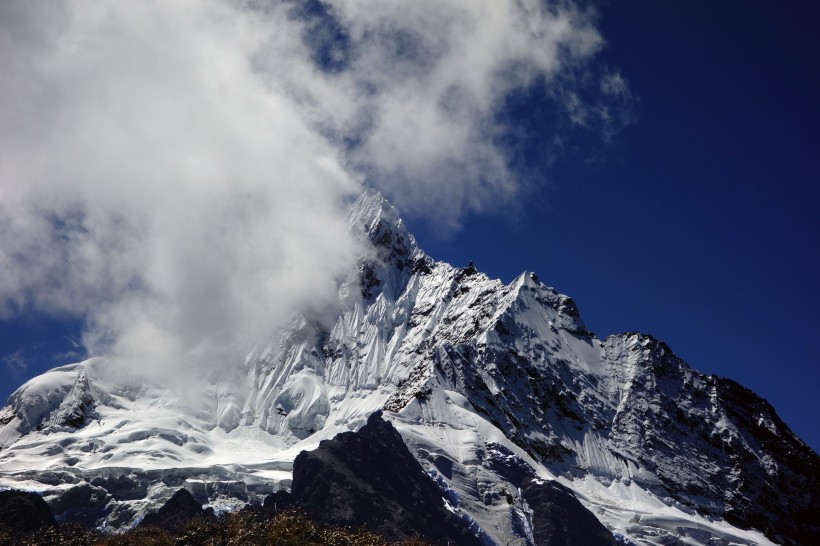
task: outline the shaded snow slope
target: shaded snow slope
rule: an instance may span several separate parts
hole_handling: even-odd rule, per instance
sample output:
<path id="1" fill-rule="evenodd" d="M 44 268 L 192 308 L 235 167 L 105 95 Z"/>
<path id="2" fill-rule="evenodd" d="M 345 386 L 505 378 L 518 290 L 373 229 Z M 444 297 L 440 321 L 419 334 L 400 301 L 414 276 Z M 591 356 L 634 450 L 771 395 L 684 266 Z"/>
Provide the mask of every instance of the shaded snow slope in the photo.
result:
<path id="1" fill-rule="evenodd" d="M 304 314 L 266 347 L 252 348 L 222 369 L 189 378 L 184 395 L 163 385 L 124 381 L 103 358 L 58 368 L 32 380 L 16 391 L 0 414 L 0 484 L 42 491 L 54 509 L 68 497 L 110 528 L 135 524 L 150 506 L 160 506 L 180 485 L 221 509 L 288 486 L 294 456 L 341 432 L 359 429 L 373 412 L 383 408 L 412 452 L 451 498 L 451 503 L 497 544 L 525 544 L 534 540 L 531 511 L 523 493 L 533 480 L 556 480 L 567 487 L 613 531 L 637 544 L 730 544 L 809 543 L 819 538 L 818 456 L 790 431 L 766 402 L 732 381 L 695 372 L 661 342 L 640 334 L 622 334 L 600 340 L 587 330 L 572 299 L 544 285 L 528 271 L 507 285 L 486 277 L 471 265 L 461 268 L 435 261 L 422 252 L 394 209 L 376 192 L 367 192 L 350 208 L 349 227 L 372 248 L 339 289 L 339 310 L 334 320 Z"/>

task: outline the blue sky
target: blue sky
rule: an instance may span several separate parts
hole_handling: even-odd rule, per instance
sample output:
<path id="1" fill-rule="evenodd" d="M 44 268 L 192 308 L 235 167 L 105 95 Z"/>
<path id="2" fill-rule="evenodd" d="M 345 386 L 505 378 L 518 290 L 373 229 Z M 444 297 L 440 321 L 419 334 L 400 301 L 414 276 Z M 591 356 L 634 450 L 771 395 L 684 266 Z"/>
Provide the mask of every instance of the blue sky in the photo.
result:
<path id="1" fill-rule="evenodd" d="M 817 351 L 820 263 L 820 164 L 816 132 L 820 124 L 820 77 L 816 65 L 818 9 L 811 3 L 771 3 L 738 1 L 669 3 L 628 1 L 602 4 L 593 23 L 606 44 L 574 75 L 619 74 L 628 84 L 629 96 L 610 106 L 620 121 L 611 126 L 594 120 L 585 128 L 572 127 L 556 112 L 555 81 L 508 89 L 502 107 L 484 112 L 481 102 L 467 103 L 466 111 L 493 115 L 494 139 L 470 137 L 458 151 L 474 150 L 463 163 L 406 147 L 414 141 L 371 120 L 362 144 L 352 144 L 348 165 L 361 170 L 405 209 L 407 221 L 429 255 L 459 265 L 473 259 L 478 268 L 507 282 L 523 270 L 535 270 L 543 281 L 576 299 L 587 326 L 601 337 L 615 332 L 639 330 L 663 340 L 695 369 L 733 378 L 769 400 L 789 426 L 816 450 L 820 447 L 820 431 L 815 421 L 820 374 Z M 5 397 L 29 377 L 82 355 L 81 336 L 90 316 L 97 329 L 103 319 L 125 322 L 124 306 L 103 316 L 93 310 L 121 298 L 131 284 L 110 292 L 101 285 L 74 286 L 75 297 L 64 305 L 41 304 L 55 294 L 23 299 L 0 324 L 0 397 Z M 529 186 L 496 208 L 492 188 L 472 206 L 471 196 L 487 189 L 469 178 L 470 166 Z M 335 27 L 318 42 L 324 63 L 334 71 L 347 71 L 347 38 Z M 181 316 L 209 316 L 210 310 L 186 303 L 195 298 L 171 282 L 151 277 L 152 287 L 182 307 Z M 224 141 L 243 143 L 253 140 L 281 148 L 250 120 L 225 131 Z M 118 63 L 102 67 L 99 88 L 119 92 L 120 82 L 134 76 Z M 167 217 L 132 206 L 136 225 L 146 218 L 183 239 L 184 231 Z M 169 63 L 181 88 L 202 86 L 198 76 Z M 228 113 L 240 118 L 247 112 L 241 106 L 257 98 L 250 83 Z M 149 153 L 175 144 L 149 134 L 140 144 Z M 384 111 L 401 113 L 396 96 L 385 91 L 379 98 Z M 265 220 L 251 226 L 252 233 L 282 232 L 282 224 Z M 217 312 L 248 315 L 247 306 L 234 306 L 226 294 Z M 414 159 L 392 157 L 376 143 L 387 140 Z M 451 164 L 466 175 L 443 191 Z M 191 320 L 170 326 L 176 340 L 187 336 Z M 196 207 L 185 192 L 161 198 Z M 223 277 L 202 278 L 202 290 L 208 293 Z M 305 149 L 315 155 L 325 149 L 306 136 Z M 211 31 L 210 27 L 191 30 L 191 44 Z M 301 199 L 284 185 L 271 195 Z M 187 101 L 210 106 L 209 98 L 190 93 Z M 262 145 L 258 156 L 251 150 L 240 167 L 266 155 Z M 170 236 L 159 246 L 189 249 Z M 85 113 L 84 103 L 69 103 L 65 111 Z M 213 141 L 196 141 L 218 159 Z M 119 278 L 120 271 L 103 270 L 100 279 Z M 433 211 L 432 199 L 456 204 Z M 509 162 L 505 168 L 493 154 L 500 149 Z M 134 331 L 119 325 L 121 336 L 132 340 Z M 94 192 L 92 202 L 108 203 L 109 197 Z M 248 182 L 248 194 L 269 194 Z M 136 174 L 154 175 L 135 160 Z M 366 94 L 349 96 L 351 103 L 372 98 Z M 252 262 L 250 273 L 260 267 L 278 264 Z M 151 43 L 163 44 L 164 36 L 149 36 Z M 230 159 L 217 164 L 232 173 Z M 21 283 L 25 290 L 36 291 L 39 285 Z M 135 316 L 151 321 L 150 309 Z M 314 90 L 327 81 L 308 80 Z M 207 247 L 194 255 L 209 259 Z M 155 319 L 151 333 L 166 323 Z M 125 274 L 146 273 L 135 266 Z M 144 103 L 149 120 L 153 103 Z M 232 73 L 232 83 L 246 76 Z M 311 291 L 315 283 L 294 290 Z M 315 192 L 305 198 L 315 204 Z"/>
<path id="2" fill-rule="evenodd" d="M 817 352 L 820 327 L 820 138 L 820 73 L 815 66 L 820 44 L 817 7 L 807 2 L 611 2 L 603 7 L 600 28 L 606 42 L 605 59 L 618 66 L 637 98 L 635 123 L 625 128 L 609 145 L 584 146 L 543 172 L 550 184 L 518 215 L 473 216 L 454 238 L 443 240 L 421 232 L 422 245 L 435 256 L 461 265 L 472 258 L 478 268 L 507 282 L 525 268 L 576 300 L 587 326 L 601 337 L 620 331 L 643 331 L 667 342 L 675 353 L 700 371 L 732 378 L 769 400 L 787 424 L 815 450 L 819 449 L 820 360 Z"/>

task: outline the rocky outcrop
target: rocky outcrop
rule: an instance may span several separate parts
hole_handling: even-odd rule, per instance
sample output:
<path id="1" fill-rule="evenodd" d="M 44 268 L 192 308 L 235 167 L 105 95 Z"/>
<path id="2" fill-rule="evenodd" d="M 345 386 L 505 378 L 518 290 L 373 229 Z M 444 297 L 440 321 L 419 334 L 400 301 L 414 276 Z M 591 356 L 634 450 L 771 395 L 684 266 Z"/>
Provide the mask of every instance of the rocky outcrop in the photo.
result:
<path id="1" fill-rule="evenodd" d="M 183 531 L 190 523 L 194 518 L 207 516 L 210 512 L 206 512 L 189 491 L 185 489 L 179 489 L 157 512 L 146 515 L 140 524 L 141 527 L 157 527 L 175 533 Z"/>
<path id="2" fill-rule="evenodd" d="M 112 498 L 106 489 L 86 483 L 81 483 L 64 489 L 61 495 L 52 495 L 48 501 L 52 511 L 60 520 L 77 524 L 91 528 L 96 526 L 98 520 L 106 515 L 108 505 Z"/>
<path id="3" fill-rule="evenodd" d="M 583 507 L 570 490 L 552 481 L 530 480 L 521 490 L 531 517 L 531 526 L 534 543 L 539 546 L 615 546 L 617 543 L 612 533 L 605 528 L 590 511 Z"/>
<path id="4" fill-rule="evenodd" d="M 298 505 L 319 522 L 333 526 L 363 526 L 395 541 L 416 536 L 436 544 L 481 545 L 479 539 L 470 532 L 466 523 L 446 507 L 440 490 L 410 453 L 395 428 L 381 417 L 381 412 L 372 415 L 365 426 L 357 432 L 343 433 L 330 440 L 323 441 L 315 451 L 299 453 L 294 462 L 294 473 L 291 494 Z"/>
<path id="5" fill-rule="evenodd" d="M 37 531 L 47 527 L 52 527 L 56 525 L 54 517 L 46 502 L 36 493 L 12 490 L 0 491 L 0 528 L 5 528 L 13 537 Z"/>
<path id="6" fill-rule="evenodd" d="M 296 501 L 293 496 L 288 491 L 280 490 L 271 494 L 266 497 L 262 506 L 265 512 L 272 514 L 295 507 L 296 505 Z"/>

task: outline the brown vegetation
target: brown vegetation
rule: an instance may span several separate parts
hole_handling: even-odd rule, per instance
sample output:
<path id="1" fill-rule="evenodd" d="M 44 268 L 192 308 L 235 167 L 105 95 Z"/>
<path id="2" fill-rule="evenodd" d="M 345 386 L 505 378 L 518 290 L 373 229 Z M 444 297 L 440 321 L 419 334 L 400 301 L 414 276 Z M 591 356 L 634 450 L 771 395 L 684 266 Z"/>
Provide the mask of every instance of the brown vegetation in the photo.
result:
<path id="1" fill-rule="evenodd" d="M 62 525 L 46 529 L 21 537 L 12 535 L 0 528 L 0 546 L 12 545 L 29 546 L 186 546 L 206 545 L 211 546 L 249 546 L 254 545 L 289 546 L 386 546 L 390 545 L 413 546 L 426 546 L 425 542 L 414 539 L 391 543 L 379 535 L 364 529 L 336 528 L 324 528 L 298 511 L 285 511 L 273 516 L 264 513 L 244 512 L 227 513 L 215 518 L 197 518 L 179 535 L 157 528 L 139 528 L 120 534 L 106 534 L 70 525 Z"/>

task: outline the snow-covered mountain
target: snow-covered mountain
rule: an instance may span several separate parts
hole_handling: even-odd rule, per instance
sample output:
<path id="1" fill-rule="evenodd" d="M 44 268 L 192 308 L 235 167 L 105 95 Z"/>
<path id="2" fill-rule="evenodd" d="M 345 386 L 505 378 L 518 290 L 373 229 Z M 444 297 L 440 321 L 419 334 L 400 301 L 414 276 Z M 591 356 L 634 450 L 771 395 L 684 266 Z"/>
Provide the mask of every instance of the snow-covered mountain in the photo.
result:
<path id="1" fill-rule="evenodd" d="M 554 480 L 570 489 L 620 540 L 637 544 L 820 544 L 820 457 L 791 432 L 767 402 L 731 380 L 699 373 L 675 356 L 663 342 L 635 332 L 599 339 L 587 330 L 572 299 L 541 283 L 534 273 L 526 272 L 507 285 L 487 277 L 472 266 L 457 267 L 433 260 L 420 249 L 395 210 L 380 194 L 369 190 L 349 209 L 349 228 L 373 248 L 339 288 L 339 311 L 333 319 L 303 314 L 266 347 L 234 356 L 231 365 L 189 377 L 185 391 L 130 377 L 101 357 L 57 368 L 29 381 L 14 393 L 0 413 L 0 486 L 41 491 L 56 514 L 114 529 L 134 524 L 183 486 L 218 509 L 235 506 L 290 486 L 292 462 L 300 451 L 314 449 L 320 441 L 362 426 L 380 408 L 425 469 L 459 504 L 455 509 L 495 544 L 527 544 L 535 540 L 526 532 L 528 511 L 521 492 L 529 480 Z"/>

